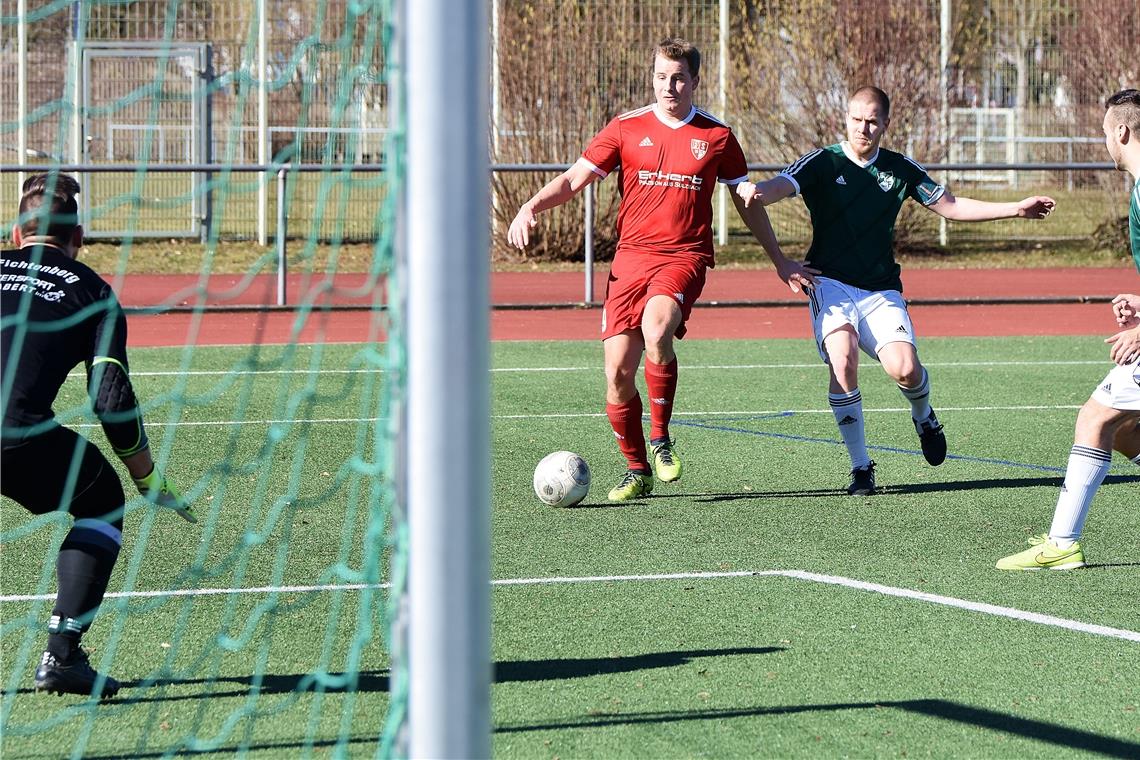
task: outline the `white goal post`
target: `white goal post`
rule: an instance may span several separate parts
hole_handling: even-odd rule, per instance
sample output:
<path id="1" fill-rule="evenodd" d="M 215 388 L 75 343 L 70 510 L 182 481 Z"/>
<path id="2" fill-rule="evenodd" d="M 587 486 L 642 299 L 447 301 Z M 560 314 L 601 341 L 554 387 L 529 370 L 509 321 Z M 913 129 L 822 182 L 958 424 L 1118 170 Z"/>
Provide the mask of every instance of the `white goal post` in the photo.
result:
<path id="1" fill-rule="evenodd" d="M 407 109 L 407 335 L 408 361 L 406 502 L 410 543 L 408 574 L 408 756 L 437 758 L 481 758 L 490 756 L 490 463 L 489 300 L 489 45 L 487 0 L 457 3 L 440 0 L 406 0 L 401 10 L 406 26 L 405 46 Z"/>

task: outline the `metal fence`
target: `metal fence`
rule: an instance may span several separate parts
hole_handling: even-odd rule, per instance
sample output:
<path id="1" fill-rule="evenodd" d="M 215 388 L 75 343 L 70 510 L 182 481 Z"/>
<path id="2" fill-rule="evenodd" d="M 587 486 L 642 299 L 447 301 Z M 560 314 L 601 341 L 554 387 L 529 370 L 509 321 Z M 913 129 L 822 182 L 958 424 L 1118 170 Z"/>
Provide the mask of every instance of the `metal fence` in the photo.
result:
<path id="1" fill-rule="evenodd" d="M 337 223 L 363 231 L 363 239 L 370 240 L 382 236 L 373 210 L 383 202 L 381 193 L 386 184 L 380 180 L 350 179 L 359 175 L 378 177 L 386 171 L 385 164 L 340 164 L 122 165 L 62 165 L 59 169 L 82 177 L 87 185 L 96 179 L 113 185 L 116 175 L 127 173 L 117 181 L 127 187 L 130 178 L 144 171 L 173 176 L 202 178 L 199 189 L 204 199 L 211 193 L 211 177 L 223 174 L 252 177 L 271 176 L 273 209 L 271 232 L 276 258 L 276 307 L 290 307 L 287 289 L 291 241 L 310 241 L 316 234 L 307 220 L 326 216 L 322 207 L 316 214 L 295 211 L 298 196 L 290 190 L 293 183 L 326 188 L 320 195 L 336 200 L 336 193 L 327 193 L 328 183 L 344 183 L 370 193 L 363 203 L 337 207 L 355 209 Z M 1078 176 L 1080 188 L 1061 198 L 1050 222 L 1066 232 L 1062 236 L 1045 228 L 1040 238 L 1072 237 L 1087 238 L 1093 234 L 1095 223 L 1110 209 L 1122 209 L 1130 186 L 1127 179 L 1110 163 L 1061 162 L 1026 164 L 935 164 L 926 168 L 935 176 L 956 176 L 1011 171 L 1039 177 Z M 580 215 L 583 233 L 579 246 L 584 267 L 583 304 L 597 303 L 593 275 L 596 262 L 597 236 L 608 231 L 599 229 L 596 212 L 599 185 L 589 185 L 569 212 Z M 768 210 L 779 241 L 785 245 L 806 245 L 811 239 L 810 225 L 802 203 L 782 203 Z M 568 164 L 519 164 L 491 164 L 492 174 L 528 175 L 535 179 L 546 173 L 566 171 Z M 1024 223 L 1015 219 L 986 225 L 964 224 L 952 225 L 957 238 L 983 227 L 996 228 L 993 238 L 1024 237 Z M 931 245 L 946 231 L 939 229 L 939 219 L 928 212 L 917 234 Z M 83 226 L 97 225 L 113 212 L 106 209 L 85 209 Z M 750 171 L 765 174 L 780 171 L 782 165 L 749 164 Z M 239 182 L 250 196 L 256 196 L 256 181 Z M 18 172 L 21 166 L 0 164 L 0 173 Z M 743 225 L 737 225 L 740 238 L 752 243 Z M 138 199 L 126 198 L 123 205 L 136 206 Z M 221 206 L 240 209 L 240 203 L 226 203 Z M 215 220 L 229 219 L 229 214 L 219 213 Z M 904 207 L 921 214 L 914 203 Z M 343 240 L 343 228 L 337 233 L 337 240 Z M 127 272 L 141 273 L 127 264 Z M 1039 185 L 1056 184 L 1053 179 Z M 298 231 L 298 220 L 306 225 Z M 127 235 L 138 236 L 133 228 Z M 986 192 L 972 194 L 985 198 Z"/>
<path id="2" fill-rule="evenodd" d="M 843 95 L 853 85 L 871 81 L 885 85 L 896 101 L 888 145 L 928 163 L 1096 162 L 1104 159 L 1099 130 L 1103 96 L 1121 87 L 1140 84 L 1140 0 L 921 0 L 904 6 L 890 0 L 575 0 L 496 0 L 493 10 L 492 159 L 501 163 L 568 162 L 610 116 L 649 101 L 648 50 L 661 35 L 679 34 L 694 40 L 704 52 L 699 102 L 732 123 L 752 160 L 775 164 L 840 137 Z M 390 21 L 352 0 L 243 0 L 50 3 L 17 13 L 17 0 L 3 0 L 0 16 L 0 160 L 9 163 L 379 163 L 390 118 L 383 37 Z M 270 175 L 233 178 L 224 219 L 217 205 L 199 205 L 191 176 L 154 173 L 142 181 L 132 234 L 201 237 L 208 228 L 232 238 L 268 237 L 275 182 Z M 1072 170 L 1051 174 L 1005 169 L 954 173 L 945 179 L 980 193 L 1040 187 L 1043 176 L 1068 193 L 1106 182 Z M 319 236 L 327 222 L 303 217 L 321 190 L 305 179 L 296 184 L 292 228 Z M 507 214 L 536 188 L 524 181 L 496 184 L 496 209 Z M 92 185 L 87 199 L 93 208 L 111 205 L 126 191 L 108 175 Z M 368 213 L 360 224 L 350 217 L 343 228 L 350 237 L 371 235 Z M 603 189 L 598 208 L 600 227 L 613 219 L 614 207 Z M 11 207 L 15 182 L 0 180 L 0 207 Z M 971 236 L 1001 236 L 995 227 L 977 227 Z M 95 224 L 92 233 L 114 235 L 124 230 Z M 367 202 L 368 193 L 352 187 L 352 198 Z"/>

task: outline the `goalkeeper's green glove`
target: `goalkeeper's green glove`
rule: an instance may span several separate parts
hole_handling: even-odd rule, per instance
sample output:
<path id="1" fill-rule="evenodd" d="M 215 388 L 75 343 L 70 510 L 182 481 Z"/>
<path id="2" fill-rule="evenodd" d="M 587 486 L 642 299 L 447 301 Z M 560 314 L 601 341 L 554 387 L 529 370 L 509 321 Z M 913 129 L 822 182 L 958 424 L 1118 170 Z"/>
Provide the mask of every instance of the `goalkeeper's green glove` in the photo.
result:
<path id="1" fill-rule="evenodd" d="M 134 483 L 138 489 L 140 494 L 159 506 L 171 509 L 184 519 L 192 523 L 196 523 L 197 519 L 193 512 L 192 508 L 183 498 L 177 490 L 160 471 L 156 465 L 148 475 L 142 478 L 133 478 Z"/>

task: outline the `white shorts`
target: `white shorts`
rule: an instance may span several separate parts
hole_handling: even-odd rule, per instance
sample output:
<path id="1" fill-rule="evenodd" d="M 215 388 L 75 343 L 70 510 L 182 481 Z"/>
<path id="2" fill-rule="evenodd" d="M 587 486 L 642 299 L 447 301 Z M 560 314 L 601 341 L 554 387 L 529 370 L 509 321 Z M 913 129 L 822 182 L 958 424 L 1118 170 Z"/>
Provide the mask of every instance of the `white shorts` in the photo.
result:
<path id="1" fill-rule="evenodd" d="M 1092 399 L 1104 406 L 1119 410 L 1140 411 L 1140 359 L 1126 365 L 1117 365 L 1108 373 L 1102 382 L 1092 394 Z"/>
<path id="2" fill-rule="evenodd" d="M 817 285 L 808 293 L 815 338 L 820 355 L 824 362 L 829 362 L 823 343 L 826 336 L 845 325 L 851 325 L 856 331 L 861 349 L 876 359 L 880 349 L 890 342 L 905 342 L 915 346 L 914 330 L 903 298 L 897 290 L 875 291 L 865 290 L 825 277 L 816 277 Z"/>

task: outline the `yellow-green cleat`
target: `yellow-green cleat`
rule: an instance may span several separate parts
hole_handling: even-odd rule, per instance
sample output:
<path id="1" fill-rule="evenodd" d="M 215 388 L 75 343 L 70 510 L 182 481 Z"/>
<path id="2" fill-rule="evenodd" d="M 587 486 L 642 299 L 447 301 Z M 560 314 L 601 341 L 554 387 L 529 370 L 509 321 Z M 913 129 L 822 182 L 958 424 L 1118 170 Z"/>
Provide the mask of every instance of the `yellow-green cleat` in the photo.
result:
<path id="1" fill-rule="evenodd" d="M 628 501 L 651 494 L 653 486 L 653 475 L 631 471 L 627 471 L 620 482 L 609 491 L 608 499 L 615 502 Z"/>
<path id="2" fill-rule="evenodd" d="M 682 473 L 682 463 L 673 448 L 674 442 L 668 439 L 655 443 L 651 443 L 651 452 L 653 456 L 653 466 L 656 477 L 663 482 L 673 482 L 679 479 Z"/>
<path id="3" fill-rule="evenodd" d="M 1066 570 L 1084 567 L 1086 564 L 1080 544 L 1076 542 L 1066 549 L 1062 549 L 1050 541 L 1047 533 L 1028 538 L 1030 548 L 999 560 L 996 564 L 996 568 L 1002 570 L 1034 570 L 1041 569 Z"/>

